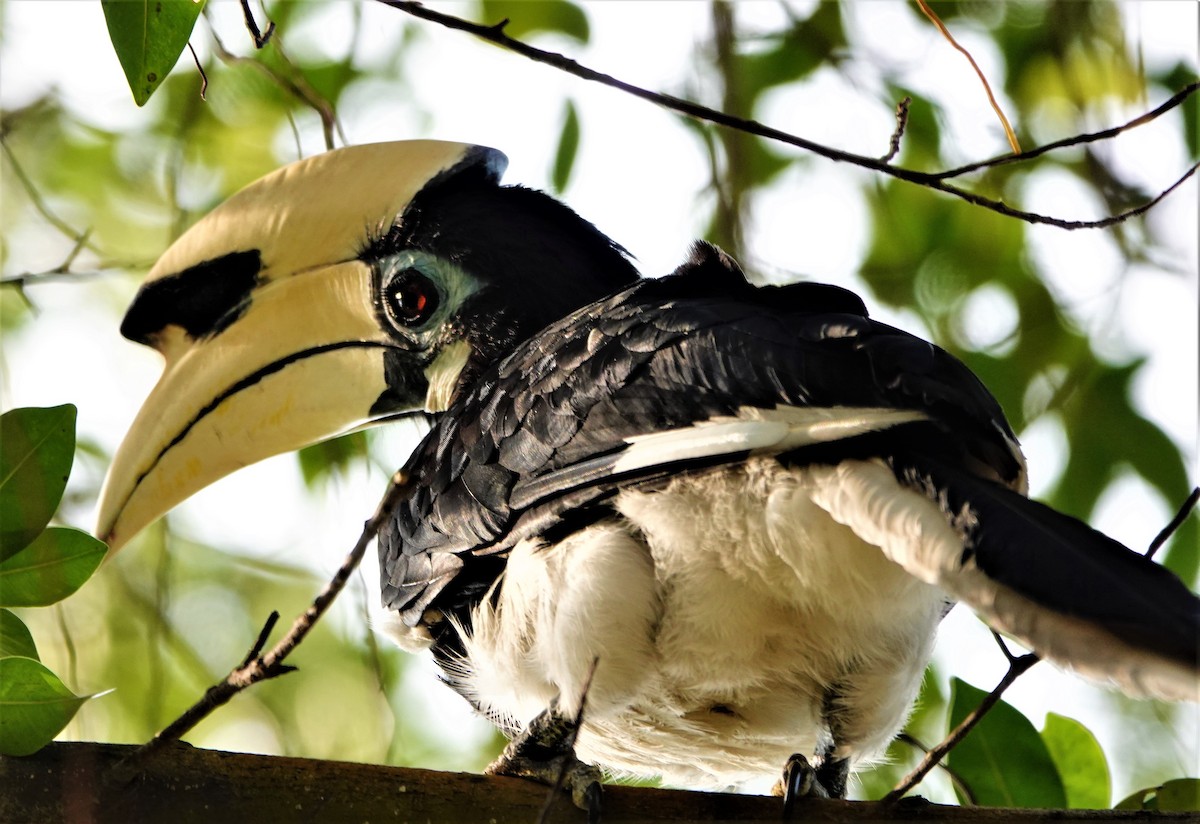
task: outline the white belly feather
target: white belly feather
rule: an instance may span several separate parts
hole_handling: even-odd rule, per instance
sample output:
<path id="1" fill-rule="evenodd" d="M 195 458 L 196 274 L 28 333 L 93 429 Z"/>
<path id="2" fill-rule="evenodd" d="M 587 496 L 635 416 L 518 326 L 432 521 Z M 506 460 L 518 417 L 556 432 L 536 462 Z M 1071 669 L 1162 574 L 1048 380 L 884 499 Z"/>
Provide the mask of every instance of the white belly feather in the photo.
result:
<path id="1" fill-rule="evenodd" d="M 552 547 L 529 540 L 515 547 L 498 585 L 499 599 L 483 598 L 465 643 L 470 669 L 465 680 L 469 694 L 487 713 L 525 723 L 556 700 L 560 709 L 573 714 L 595 663 L 577 750 L 581 758 L 620 773 L 661 776 L 672 785 L 730 787 L 775 777 L 789 754 L 820 752 L 831 735 L 823 720 L 830 685 L 842 696 L 836 716 L 838 755 L 858 760 L 878 754 L 903 724 L 917 689 L 945 603 L 943 592 L 910 576 L 814 503 L 815 475 L 807 469 L 784 469 L 770 457 L 700 476 L 676 478 L 661 492 L 622 491 L 615 505 L 624 518 L 589 527 Z"/>

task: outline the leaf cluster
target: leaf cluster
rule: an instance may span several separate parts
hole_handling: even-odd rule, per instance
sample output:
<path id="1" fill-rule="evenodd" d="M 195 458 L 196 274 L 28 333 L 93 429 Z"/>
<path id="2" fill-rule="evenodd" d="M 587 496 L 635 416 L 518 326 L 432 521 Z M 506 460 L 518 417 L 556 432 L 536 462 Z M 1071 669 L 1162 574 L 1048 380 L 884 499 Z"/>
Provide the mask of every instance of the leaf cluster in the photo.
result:
<path id="1" fill-rule="evenodd" d="M 93 696 L 75 694 L 41 662 L 31 632 L 11 608 L 51 606 L 72 594 L 94 573 L 108 550 L 103 543 L 79 530 L 48 525 L 62 498 L 74 456 L 76 407 L 66 405 L 47 409 L 31 408 L 15 409 L 0 415 L 0 755 L 27 755 L 37 751 L 62 730 L 83 703 Z"/>

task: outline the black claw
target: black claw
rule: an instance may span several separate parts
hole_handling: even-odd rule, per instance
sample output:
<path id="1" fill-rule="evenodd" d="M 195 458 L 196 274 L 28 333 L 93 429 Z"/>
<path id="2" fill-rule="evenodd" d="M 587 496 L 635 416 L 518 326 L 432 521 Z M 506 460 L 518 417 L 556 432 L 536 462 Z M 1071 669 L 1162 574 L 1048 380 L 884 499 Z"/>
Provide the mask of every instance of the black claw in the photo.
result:
<path id="1" fill-rule="evenodd" d="M 818 773 L 801 753 L 792 755 L 785 764 L 781 781 L 784 798 L 783 819 L 789 821 L 792 817 L 797 799 L 810 797 L 827 798 L 831 795 L 820 781 Z"/>
<path id="2" fill-rule="evenodd" d="M 576 799 L 576 806 L 586 810 L 588 815 L 588 824 L 600 824 L 601 820 L 602 792 L 601 784 L 597 781 L 588 785 L 583 794 L 583 805 Z"/>

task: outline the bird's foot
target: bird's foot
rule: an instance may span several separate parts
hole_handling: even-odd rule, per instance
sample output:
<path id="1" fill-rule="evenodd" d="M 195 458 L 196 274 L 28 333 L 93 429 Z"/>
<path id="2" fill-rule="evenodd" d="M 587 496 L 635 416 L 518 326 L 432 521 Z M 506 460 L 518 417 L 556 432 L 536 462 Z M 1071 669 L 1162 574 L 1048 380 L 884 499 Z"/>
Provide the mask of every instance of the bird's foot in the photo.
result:
<path id="1" fill-rule="evenodd" d="M 792 755 L 785 764 L 780 782 L 775 786 L 775 793 L 784 796 L 784 820 L 791 818 L 797 800 L 803 798 L 842 798 L 845 794 L 849 768 L 849 760 L 829 757 L 822 759 L 818 767 L 814 768 L 804 755 L 798 753 Z"/>
<path id="2" fill-rule="evenodd" d="M 601 796 L 601 774 L 598 768 L 580 761 L 575 755 L 572 744 L 576 729 L 576 722 L 552 710 L 547 710 L 540 714 L 516 737 L 509 743 L 499 757 L 484 770 L 485 774 L 512 776 L 532 779 L 553 787 L 560 786 L 569 792 L 575 805 L 588 813 L 589 824 L 600 822 Z"/>

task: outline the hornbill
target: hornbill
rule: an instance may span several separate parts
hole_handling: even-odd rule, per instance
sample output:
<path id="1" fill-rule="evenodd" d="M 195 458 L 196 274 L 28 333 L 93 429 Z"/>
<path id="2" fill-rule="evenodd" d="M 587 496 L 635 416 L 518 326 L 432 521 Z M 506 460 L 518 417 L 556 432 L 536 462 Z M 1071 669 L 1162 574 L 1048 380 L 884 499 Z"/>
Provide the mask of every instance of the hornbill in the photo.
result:
<path id="1" fill-rule="evenodd" d="M 933 344 L 871 319 L 857 295 L 828 284 L 753 287 L 729 256 L 703 243 L 668 277 L 640 279 L 625 250 L 558 201 L 540 192 L 498 182 L 507 160 L 495 149 L 416 140 L 346 148 L 294 163 L 245 188 L 186 232 L 156 264 L 122 322 L 124 336 L 162 351 L 167 366 L 114 459 L 101 499 L 98 533 L 115 549 L 182 499 L 240 466 L 368 424 L 423 410 L 434 424 L 406 464 L 414 483 L 378 539 L 382 594 L 397 641 L 408 650 L 431 650 L 449 684 L 514 738 L 493 770 L 553 779 L 562 767 L 578 804 L 597 808 L 599 767 L 687 786 L 730 787 L 788 770 L 790 789 L 841 796 L 852 766 L 882 751 L 907 719 L 943 615 L 963 600 L 992 627 L 1069 669 L 1137 696 L 1197 699 L 1200 600 L 1167 570 L 1081 523 L 1027 498 L 1025 460 L 998 404 L 965 365 Z"/>

